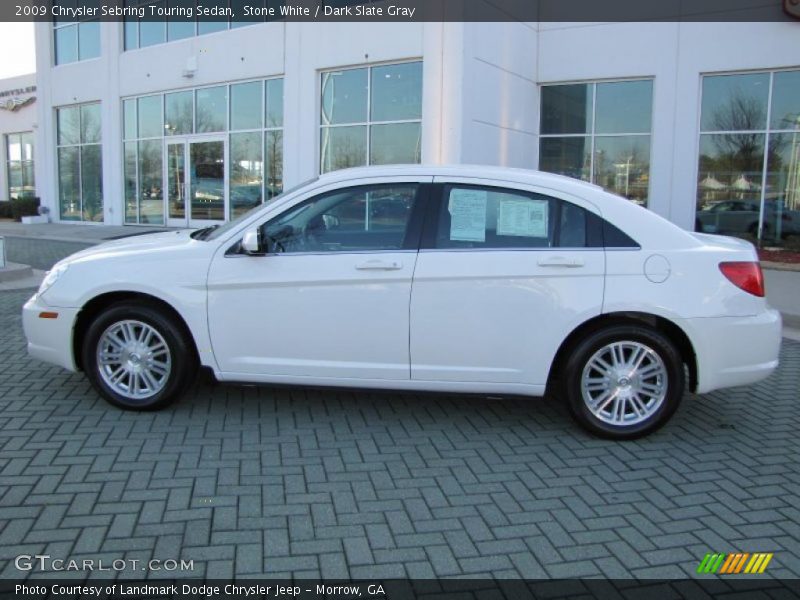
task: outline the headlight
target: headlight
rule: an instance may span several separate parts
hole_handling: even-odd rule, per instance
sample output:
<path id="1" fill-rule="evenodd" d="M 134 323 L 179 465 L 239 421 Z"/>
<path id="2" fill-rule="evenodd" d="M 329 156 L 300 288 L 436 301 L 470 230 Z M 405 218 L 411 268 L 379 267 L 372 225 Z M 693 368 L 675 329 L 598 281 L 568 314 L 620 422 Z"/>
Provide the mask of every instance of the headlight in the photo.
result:
<path id="1" fill-rule="evenodd" d="M 47 272 L 39 288 L 38 293 L 40 295 L 50 288 L 67 270 L 69 265 L 63 265 L 54 268 Z"/>

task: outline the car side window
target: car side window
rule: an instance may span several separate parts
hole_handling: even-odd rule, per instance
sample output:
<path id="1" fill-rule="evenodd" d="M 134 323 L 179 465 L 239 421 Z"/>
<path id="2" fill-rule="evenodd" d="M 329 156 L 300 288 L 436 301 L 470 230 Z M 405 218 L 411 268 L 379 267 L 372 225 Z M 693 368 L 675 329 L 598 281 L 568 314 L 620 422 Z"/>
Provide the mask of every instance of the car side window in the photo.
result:
<path id="1" fill-rule="evenodd" d="M 262 229 L 262 237 L 269 253 L 334 252 L 381 250 L 399 250 L 403 248 L 419 188 L 419 184 L 386 184 L 380 185 L 352 187 L 322 194 L 293 207 L 265 224 Z"/>
<path id="2" fill-rule="evenodd" d="M 524 248 L 587 247 L 587 213 L 583 208 L 545 195 L 501 188 L 474 186 L 451 185 L 444 188 L 444 200 L 441 204 L 435 243 L 435 247 L 444 249 L 471 248 L 503 249 Z"/>

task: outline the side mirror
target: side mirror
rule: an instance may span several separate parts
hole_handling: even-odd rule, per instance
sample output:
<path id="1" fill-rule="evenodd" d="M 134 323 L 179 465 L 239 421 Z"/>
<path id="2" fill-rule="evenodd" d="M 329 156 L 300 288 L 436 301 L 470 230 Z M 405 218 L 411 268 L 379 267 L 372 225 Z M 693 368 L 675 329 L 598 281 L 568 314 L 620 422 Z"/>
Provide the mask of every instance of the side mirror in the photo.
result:
<path id="1" fill-rule="evenodd" d="M 261 231 L 259 227 L 254 227 L 245 231 L 241 244 L 241 247 L 244 252 L 249 255 L 255 255 L 263 253 L 261 239 Z"/>

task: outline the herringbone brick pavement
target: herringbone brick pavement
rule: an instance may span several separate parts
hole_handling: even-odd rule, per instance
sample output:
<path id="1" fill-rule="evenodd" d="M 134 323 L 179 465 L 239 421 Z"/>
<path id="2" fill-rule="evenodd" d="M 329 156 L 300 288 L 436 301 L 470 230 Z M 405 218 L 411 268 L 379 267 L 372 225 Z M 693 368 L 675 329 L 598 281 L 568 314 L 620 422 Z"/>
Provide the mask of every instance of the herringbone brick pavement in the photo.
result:
<path id="1" fill-rule="evenodd" d="M 637 442 L 617 443 L 593 439 L 574 426 L 564 408 L 554 400 L 497 399 L 227 386 L 203 380 L 182 402 L 159 413 L 128 413 L 112 408 L 94 394 L 85 378 L 27 358 L 19 314 L 28 292 L 0 292 L 0 578 L 20 577 L 12 559 L 21 554 L 45 554 L 64 559 L 193 559 L 192 572 L 122 571 L 118 576 L 280 576 L 342 578 L 479 576 L 506 578 L 597 577 L 679 577 L 691 575 L 705 552 L 776 552 L 767 574 L 777 578 L 800 576 L 800 411 L 800 343 L 785 341 L 780 371 L 759 385 L 696 397 L 688 395 L 674 420 L 660 432 Z"/>

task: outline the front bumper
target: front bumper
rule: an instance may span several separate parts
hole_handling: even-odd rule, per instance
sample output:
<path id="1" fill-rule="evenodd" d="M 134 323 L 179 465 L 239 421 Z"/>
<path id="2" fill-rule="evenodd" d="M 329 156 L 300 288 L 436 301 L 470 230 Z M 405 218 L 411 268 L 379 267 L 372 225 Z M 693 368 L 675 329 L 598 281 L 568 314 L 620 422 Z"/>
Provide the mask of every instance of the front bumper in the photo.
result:
<path id="1" fill-rule="evenodd" d="M 44 303 L 37 293 L 24 304 L 22 316 L 24 332 L 27 340 L 27 348 L 30 356 L 65 368 L 71 371 L 77 370 L 74 358 L 72 345 L 75 320 L 80 309 L 76 308 L 51 307 Z M 41 313 L 57 313 L 57 318 L 40 318 Z"/>
<path id="2" fill-rule="evenodd" d="M 690 337 L 696 354 L 698 371 L 698 393 L 705 393 L 718 389 L 750 384 L 766 378 L 778 367 L 782 325 L 780 313 L 771 308 L 758 315 L 745 317 L 727 317 L 686 319 L 681 324 Z"/>

